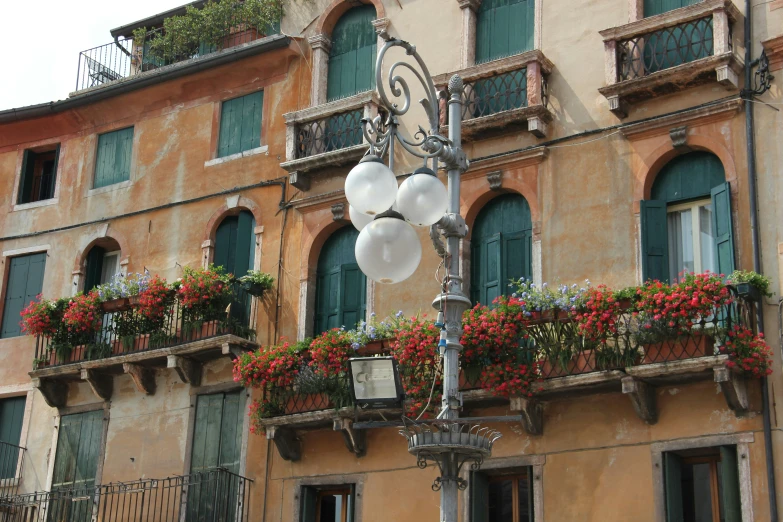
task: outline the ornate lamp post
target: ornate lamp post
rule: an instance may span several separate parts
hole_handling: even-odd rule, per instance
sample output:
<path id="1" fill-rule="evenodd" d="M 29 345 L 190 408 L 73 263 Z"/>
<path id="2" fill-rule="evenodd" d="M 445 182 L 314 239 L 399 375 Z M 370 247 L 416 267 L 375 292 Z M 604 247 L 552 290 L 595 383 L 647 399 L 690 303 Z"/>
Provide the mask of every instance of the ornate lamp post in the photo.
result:
<path id="1" fill-rule="evenodd" d="M 457 522 L 458 491 L 468 485 L 460 476 L 461 467 L 468 462 L 474 470 L 491 454 L 492 445 L 500 436 L 499 432 L 458 418 L 462 400 L 459 390 L 459 362 L 463 312 L 472 305 L 465 293 L 459 260 L 459 243 L 468 230 L 460 211 L 460 177 L 470 166 L 461 145 L 461 128 L 463 83 L 459 75 L 452 76 L 448 86 L 448 138 L 439 135 L 439 105 L 436 90 L 430 73 L 413 45 L 397 39 L 387 39 L 378 56 L 376 64 L 376 85 L 387 116 L 365 122 L 364 135 L 370 143 L 369 153 L 347 176 L 345 186 L 352 222 L 361 232 L 356 244 L 356 259 L 363 273 L 379 283 L 395 283 L 408 278 L 418 266 L 421 256 L 420 242 L 411 225 L 430 226 L 430 237 L 446 268 L 441 292 L 435 297 L 433 305 L 438 311 L 438 323 L 442 330 L 439 348 L 442 357 L 443 389 L 441 408 L 436 420 L 424 423 L 408 422 L 400 432 L 407 437 L 409 452 L 417 457 L 418 466 L 423 468 L 433 461 L 442 473 L 434 482 L 433 489 L 441 492 L 441 522 Z M 430 129 L 426 131 L 420 126 L 412 139 L 401 134 L 398 118 L 407 113 L 411 106 L 410 86 L 397 72 L 398 68 L 406 70 L 418 79 L 425 91 L 425 97 L 420 102 L 427 116 Z M 395 142 L 409 153 L 423 160 L 423 165 L 398 188 L 393 171 Z M 408 62 L 396 62 L 390 67 L 387 88 L 382 78 L 384 56 L 393 47 L 401 47 L 418 64 L 418 69 Z M 448 172 L 448 190 L 435 176 L 440 162 Z M 379 159 L 388 155 L 389 167 Z M 387 89 L 392 95 L 399 103 L 390 100 Z M 440 236 L 446 239 L 445 247 Z"/>

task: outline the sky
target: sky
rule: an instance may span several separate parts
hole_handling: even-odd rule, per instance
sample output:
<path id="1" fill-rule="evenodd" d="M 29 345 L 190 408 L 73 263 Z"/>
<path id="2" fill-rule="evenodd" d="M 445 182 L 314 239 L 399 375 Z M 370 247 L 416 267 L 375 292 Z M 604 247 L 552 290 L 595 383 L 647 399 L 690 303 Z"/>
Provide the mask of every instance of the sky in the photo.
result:
<path id="1" fill-rule="evenodd" d="M 79 52 L 94 47 L 112 42 L 111 29 L 185 4 L 189 0 L 26 0 L 0 0 L 0 48 L 5 51 L 0 58 L 0 110 L 14 108 L 64 99 L 74 90 L 76 83 Z"/>

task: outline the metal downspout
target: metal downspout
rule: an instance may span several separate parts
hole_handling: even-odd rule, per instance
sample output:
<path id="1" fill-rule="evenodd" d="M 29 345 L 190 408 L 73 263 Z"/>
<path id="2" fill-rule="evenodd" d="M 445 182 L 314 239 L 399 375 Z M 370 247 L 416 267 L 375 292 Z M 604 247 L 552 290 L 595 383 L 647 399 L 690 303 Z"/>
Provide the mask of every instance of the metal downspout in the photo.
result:
<path id="1" fill-rule="evenodd" d="M 750 0 L 745 0 L 744 39 L 745 52 L 744 67 L 745 71 L 744 91 L 746 123 L 746 135 L 748 182 L 750 205 L 750 220 L 754 271 L 762 273 L 759 237 L 759 223 L 757 203 L 756 157 L 754 127 L 754 111 L 751 88 L 753 75 L 752 70 L 752 5 Z M 762 396 L 763 427 L 766 459 L 770 520 L 779 521 L 774 470 L 774 463 L 771 428 L 771 419 L 768 380 L 765 376 L 761 382 Z M 756 311 L 758 329 L 760 333 L 764 333 L 763 302 L 763 297 Z"/>

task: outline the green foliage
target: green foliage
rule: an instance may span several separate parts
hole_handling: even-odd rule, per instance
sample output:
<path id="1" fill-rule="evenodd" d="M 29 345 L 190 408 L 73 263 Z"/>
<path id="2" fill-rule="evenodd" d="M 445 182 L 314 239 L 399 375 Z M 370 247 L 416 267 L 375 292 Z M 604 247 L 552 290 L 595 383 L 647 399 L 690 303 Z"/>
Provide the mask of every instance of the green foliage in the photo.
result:
<path id="1" fill-rule="evenodd" d="M 237 279 L 247 291 L 252 295 L 261 295 L 266 291 L 272 288 L 275 280 L 270 274 L 261 271 L 253 270 L 248 270 L 248 274 Z"/>
<path id="2" fill-rule="evenodd" d="M 770 278 L 752 271 L 735 270 L 729 277 L 728 281 L 733 284 L 742 283 L 747 283 L 758 289 L 760 293 L 766 297 L 770 298 L 774 295 L 770 291 L 771 282 Z"/>

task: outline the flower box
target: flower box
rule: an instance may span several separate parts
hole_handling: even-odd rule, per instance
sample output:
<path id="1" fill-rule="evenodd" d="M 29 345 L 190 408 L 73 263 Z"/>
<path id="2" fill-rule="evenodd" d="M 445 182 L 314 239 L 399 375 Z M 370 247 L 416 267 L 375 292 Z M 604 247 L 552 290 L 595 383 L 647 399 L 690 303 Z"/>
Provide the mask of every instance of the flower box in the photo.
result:
<path id="1" fill-rule="evenodd" d="M 598 370 L 595 354 L 594 350 L 585 350 L 574 355 L 564 368 L 559 361 L 551 361 L 548 359 L 544 359 L 541 369 L 541 377 L 548 378 L 561 377 L 593 372 Z"/>
<path id="2" fill-rule="evenodd" d="M 138 295 L 133 295 L 128 297 L 128 300 L 131 307 L 136 307 L 140 306 L 140 295 L 136 294 Z"/>
<path id="3" fill-rule="evenodd" d="M 110 300 L 101 303 L 101 307 L 104 312 L 110 313 L 128 310 L 130 309 L 130 302 L 129 298 L 119 298 Z"/>
<path id="4" fill-rule="evenodd" d="M 757 302 L 761 300 L 761 293 L 757 287 L 749 283 L 736 283 L 734 286 L 738 296 L 748 301 Z"/>
<path id="5" fill-rule="evenodd" d="M 711 336 L 694 333 L 691 337 L 676 339 L 666 340 L 659 343 L 643 345 L 644 353 L 643 364 L 683 360 L 700 357 L 713 354 L 714 340 Z"/>
<path id="6" fill-rule="evenodd" d="M 313 393 L 315 394 L 293 395 L 288 398 L 284 406 L 283 414 L 286 415 L 324 410 L 334 408 L 334 406 L 328 394 L 324 393 Z"/>
<path id="7" fill-rule="evenodd" d="M 150 336 L 149 334 L 142 334 L 134 337 L 132 345 L 124 343 L 122 339 L 116 340 L 112 342 L 112 355 L 118 355 L 120 354 L 146 350 L 150 346 L 149 342 Z"/>
<path id="8" fill-rule="evenodd" d="M 220 334 L 221 330 L 218 320 L 212 320 L 201 323 L 200 329 L 196 328 L 184 332 L 180 329 L 177 329 L 177 337 L 183 341 L 183 342 L 194 341 Z"/>
<path id="9" fill-rule="evenodd" d="M 247 292 L 249 294 L 256 297 L 261 297 L 265 293 L 266 289 L 264 285 L 250 281 L 242 281 L 241 285 Z"/>
<path id="10" fill-rule="evenodd" d="M 382 340 L 373 341 L 357 349 L 356 355 L 360 357 L 368 357 L 378 355 L 387 355 L 390 353 L 392 344 L 397 339 L 384 339 Z"/>

